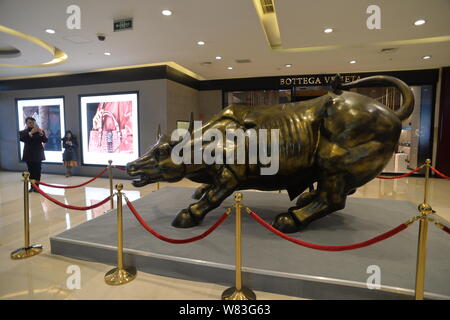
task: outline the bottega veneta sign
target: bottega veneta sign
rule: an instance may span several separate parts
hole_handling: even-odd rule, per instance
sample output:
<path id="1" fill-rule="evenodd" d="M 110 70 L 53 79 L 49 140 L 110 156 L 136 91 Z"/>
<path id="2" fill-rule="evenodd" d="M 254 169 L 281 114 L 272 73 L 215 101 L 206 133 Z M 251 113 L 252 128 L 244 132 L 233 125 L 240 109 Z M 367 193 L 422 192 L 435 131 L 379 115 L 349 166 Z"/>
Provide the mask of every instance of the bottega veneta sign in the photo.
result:
<path id="1" fill-rule="evenodd" d="M 286 87 L 298 85 L 331 85 L 336 76 L 316 75 L 318 76 L 304 76 L 284 77 L 279 79 L 280 83 L 279 84 Z M 354 81 L 359 79 L 362 77 L 359 75 L 342 75 L 341 78 L 342 83 L 346 83 Z"/>

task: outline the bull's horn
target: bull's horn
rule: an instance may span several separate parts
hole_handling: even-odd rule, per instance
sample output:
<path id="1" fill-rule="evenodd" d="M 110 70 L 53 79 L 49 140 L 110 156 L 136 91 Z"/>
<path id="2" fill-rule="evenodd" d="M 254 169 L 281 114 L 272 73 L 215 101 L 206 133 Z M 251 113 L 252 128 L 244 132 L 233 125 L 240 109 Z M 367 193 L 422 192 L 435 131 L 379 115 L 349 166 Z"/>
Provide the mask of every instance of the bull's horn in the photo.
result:
<path id="1" fill-rule="evenodd" d="M 161 127 L 159 123 L 158 128 L 157 135 L 157 139 L 158 139 L 162 136 L 161 131 Z"/>
<path id="2" fill-rule="evenodd" d="M 332 82 L 331 83 L 333 91 L 336 93 L 342 89 L 342 81 L 340 73 L 336 74 Z"/>
<path id="3" fill-rule="evenodd" d="M 193 112 L 191 112 L 190 117 L 189 125 L 188 130 L 189 133 L 192 133 L 194 128 L 194 117 Z"/>

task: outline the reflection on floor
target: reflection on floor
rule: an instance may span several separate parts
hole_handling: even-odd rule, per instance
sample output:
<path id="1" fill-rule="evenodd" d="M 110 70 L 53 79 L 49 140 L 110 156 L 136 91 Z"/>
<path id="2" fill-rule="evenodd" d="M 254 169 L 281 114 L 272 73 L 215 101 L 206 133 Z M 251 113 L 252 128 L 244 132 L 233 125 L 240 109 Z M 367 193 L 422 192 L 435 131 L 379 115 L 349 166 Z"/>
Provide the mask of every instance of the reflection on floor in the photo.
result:
<path id="1" fill-rule="evenodd" d="M 226 287 L 213 284 L 173 279 L 139 272 L 137 278 L 126 286 L 112 287 L 105 284 L 103 278 L 111 266 L 52 255 L 49 252 L 49 237 L 102 214 L 110 205 L 106 204 L 100 208 L 84 212 L 61 208 L 36 193 L 30 194 L 31 243 L 40 243 L 44 245 L 44 253 L 26 260 L 14 261 L 8 258 L 11 251 L 23 246 L 23 202 L 21 174 L 17 172 L 0 172 L 0 299 L 219 299 Z M 374 180 L 358 190 L 353 196 L 360 197 L 409 200 L 418 204 L 423 200 L 424 178 L 406 178 L 397 180 Z M 42 188 L 63 203 L 81 206 L 95 203 L 109 195 L 108 179 L 100 178 L 83 189 L 65 189 Z M 450 181 L 439 179 L 432 179 L 430 185 L 430 198 L 429 202 L 437 213 L 450 220 Z M 134 188 L 129 180 L 115 180 L 124 184 L 124 189 L 129 199 L 134 200 L 155 190 L 156 185 L 148 185 L 142 188 Z M 70 274 L 66 271 L 72 264 L 81 268 L 81 289 L 69 290 L 66 283 Z M 46 182 L 72 185 L 87 181 L 87 177 L 74 177 L 66 178 L 62 176 L 44 174 L 42 180 Z M 293 297 L 279 295 L 263 292 L 256 292 L 258 299 L 298 299 Z M 184 180 L 171 185 L 194 187 L 198 184 Z M 169 185 L 161 182 L 161 188 Z"/>

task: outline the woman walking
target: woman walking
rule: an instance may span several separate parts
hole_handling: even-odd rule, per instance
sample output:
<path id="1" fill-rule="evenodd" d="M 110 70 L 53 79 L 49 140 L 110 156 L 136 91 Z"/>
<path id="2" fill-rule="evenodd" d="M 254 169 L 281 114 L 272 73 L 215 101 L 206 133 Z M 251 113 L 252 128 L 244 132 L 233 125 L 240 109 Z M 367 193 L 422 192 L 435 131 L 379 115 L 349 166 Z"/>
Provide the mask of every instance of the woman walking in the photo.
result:
<path id="1" fill-rule="evenodd" d="M 76 138 L 69 129 L 65 134 L 64 138 L 60 139 L 62 140 L 64 150 L 63 155 L 64 166 L 66 167 L 66 177 L 70 177 L 72 174 L 72 167 L 76 167 L 77 165 L 77 153 L 78 143 Z"/>

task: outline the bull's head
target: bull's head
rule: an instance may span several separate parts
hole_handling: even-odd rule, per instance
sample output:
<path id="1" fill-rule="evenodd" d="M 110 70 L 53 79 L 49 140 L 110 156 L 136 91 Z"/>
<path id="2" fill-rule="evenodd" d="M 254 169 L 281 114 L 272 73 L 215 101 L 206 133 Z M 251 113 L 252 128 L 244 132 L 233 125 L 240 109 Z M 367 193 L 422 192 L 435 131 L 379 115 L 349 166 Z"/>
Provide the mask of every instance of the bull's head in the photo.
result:
<path id="1" fill-rule="evenodd" d="M 174 163 L 171 158 L 171 152 L 173 147 L 177 142 L 171 142 L 168 136 L 161 134 L 160 128 L 158 128 L 157 142 L 142 156 L 135 160 L 127 164 L 127 171 L 128 175 L 139 178 L 133 180 L 132 184 L 136 187 L 141 187 L 150 183 L 154 183 L 160 181 L 175 182 L 181 180 L 184 176 L 185 170 L 185 166 L 183 163 L 179 164 Z M 191 119 L 189 129 L 189 133 L 192 132 L 193 124 L 193 118 L 191 114 Z"/>

